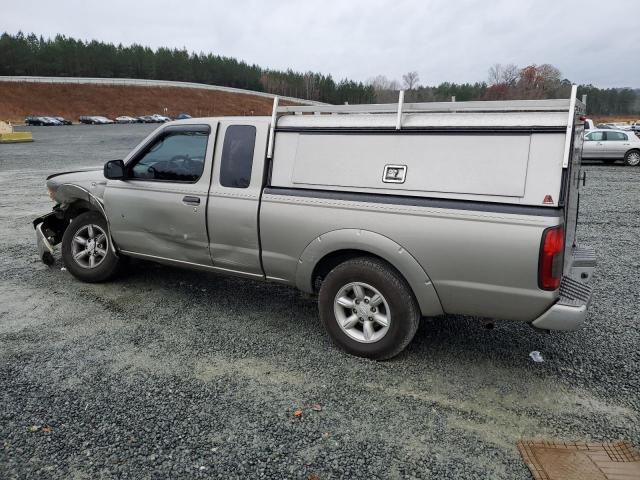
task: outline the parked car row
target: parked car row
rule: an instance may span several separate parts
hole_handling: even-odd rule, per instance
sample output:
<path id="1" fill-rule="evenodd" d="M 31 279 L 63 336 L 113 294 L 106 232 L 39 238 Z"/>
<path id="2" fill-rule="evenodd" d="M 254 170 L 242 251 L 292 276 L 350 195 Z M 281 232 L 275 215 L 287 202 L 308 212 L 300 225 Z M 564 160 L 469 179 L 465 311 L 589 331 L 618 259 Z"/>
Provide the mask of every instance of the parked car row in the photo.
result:
<path id="1" fill-rule="evenodd" d="M 49 126 L 70 125 L 72 122 L 62 117 L 36 116 L 29 116 L 25 118 L 25 124 L 33 126 Z"/>
<path id="2" fill-rule="evenodd" d="M 138 116 L 138 121 L 142 123 L 164 123 L 172 120 L 171 119 L 171 118 L 157 114 L 153 114 L 151 115 L 147 115 L 139 117 Z"/>
<path id="3" fill-rule="evenodd" d="M 631 131 L 640 132 L 640 121 L 633 123 L 601 123 L 596 126 L 596 128 L 601 129 L 607 129 L 605 130 L 611 129 L 616 130 Z"/>
<path id="4" fill-rule="evenodd" d="M 116 123 L 120 124 L 139 123 L 163 123 L 171 121 L 173 118 L 157 114 L 153 114 L 136 117 L 124 115 L 117 117 L 113 120 L 103 116 L 79 116 L 79 122 L 83 124 L 100 125 L 111 124 Z M 48 126 L 71 125 L 72 122 L 62 117 L 40 116 L 27 116 L 24 124 L 32 126 Z M 192 118 L 186 113 L 181 113 L 173 119 L 178 120 Z"/>
<path id="5" fill-rule="evenodd" d="M 115 123 L 114 121 L 106 117 L 102 116 L 80 116 L 79 119 L 80 123 L 87 124 L 96 125 L 101 124 L 99 125 L 106 124 L 111 124 Z"/>
<path id="6" fill-rule="evenodd" d="M 116 123 L 120 124 L 141 123 L 163 123 L 171 121 L 172 118 L 158 114 L 153 114 L 151 115 L 145 115 L 137 117 L 133 116 L 124 115 L 117 117 L 113 120 L 107 118 L 102 116 L 90 116 L 80 117 L 80 122 L 83 123 L 97 124 Z M 188 114 L 182 113 L 174 119 L 192 118 Z"/>

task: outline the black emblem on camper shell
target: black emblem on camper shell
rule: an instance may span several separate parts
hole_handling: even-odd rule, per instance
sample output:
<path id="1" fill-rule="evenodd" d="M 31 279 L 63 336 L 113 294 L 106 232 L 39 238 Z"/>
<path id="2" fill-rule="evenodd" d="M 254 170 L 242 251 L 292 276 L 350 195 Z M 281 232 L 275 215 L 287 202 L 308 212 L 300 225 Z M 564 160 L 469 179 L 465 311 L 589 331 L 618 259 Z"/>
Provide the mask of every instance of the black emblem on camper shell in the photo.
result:
<path id="1" fill-rule="evenodd" d="M 385 165 L 382 179 L 384 183 L 404 183 L 406 175 L 407 169 L 407 165 Z"/>

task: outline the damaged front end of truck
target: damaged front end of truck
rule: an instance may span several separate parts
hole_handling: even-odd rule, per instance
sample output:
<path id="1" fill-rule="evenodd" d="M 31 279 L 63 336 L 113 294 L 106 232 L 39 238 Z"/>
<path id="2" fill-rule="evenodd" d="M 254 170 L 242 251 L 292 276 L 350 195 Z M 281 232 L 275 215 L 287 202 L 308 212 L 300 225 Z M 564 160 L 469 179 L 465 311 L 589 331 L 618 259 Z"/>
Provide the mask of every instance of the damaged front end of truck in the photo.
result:
<path id="1" fill-rule="evenodd" d="M 77 215 L 89 211 L 97 211 L 107 219 L 102 199 L 106 182 L 101 170 L 94 168 L 62 173 L 49 176 L 46 183 L 49 196 L 56 203 L 51 212 L 33 220 L 33 225 L 36 232 L 36 239 L 39 258 L 48 266 L 53 265 L 56 246 L 61 243 L 65 230 Z"/>

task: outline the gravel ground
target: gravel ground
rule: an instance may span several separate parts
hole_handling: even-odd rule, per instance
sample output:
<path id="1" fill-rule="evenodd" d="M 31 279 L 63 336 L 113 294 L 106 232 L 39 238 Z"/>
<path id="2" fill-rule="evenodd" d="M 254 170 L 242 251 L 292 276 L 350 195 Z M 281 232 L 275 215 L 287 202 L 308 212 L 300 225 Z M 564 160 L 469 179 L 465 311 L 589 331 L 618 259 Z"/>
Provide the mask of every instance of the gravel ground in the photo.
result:
<path id="1" fill-rule="evenodd" d="M 105 285 L 80 284 L 57 264 L 49 269 L 38 261 L 31 220 L 52 207 L 43 187 L 46 174 L 123 156 L 154 127 L 142 126 L 34 127 L 34 144 L 0 145 L 0 478 L 302 478 L 445 478 L 522 479 L 531 478 L 514 445 L 522 436 L 584 441 L 628 439 L 640 444 L 640 360 L 637 304 L 640 300 L 640 217 L 638 213 L 640 168 L 591 164 L 581 203 L 580 240 L 598 250 L 599 265 L 595 282 L 595 297 L 586 326 L 580 332 L 544 334 L 516 322 L 500 322 L 490 331 L 477 320 L 449 317 L 424 321 L 408 350 L 392 361 L 379 363 L 349 356 L 333 347 L 320 327 L 315 303 L 288 288 L 134 261 L 123 278 Z M 540 350 L 546 361 L 535 365 L 528 356 L 532 350 Z M 292 415 L 300 407 L 302 417 Z"/>

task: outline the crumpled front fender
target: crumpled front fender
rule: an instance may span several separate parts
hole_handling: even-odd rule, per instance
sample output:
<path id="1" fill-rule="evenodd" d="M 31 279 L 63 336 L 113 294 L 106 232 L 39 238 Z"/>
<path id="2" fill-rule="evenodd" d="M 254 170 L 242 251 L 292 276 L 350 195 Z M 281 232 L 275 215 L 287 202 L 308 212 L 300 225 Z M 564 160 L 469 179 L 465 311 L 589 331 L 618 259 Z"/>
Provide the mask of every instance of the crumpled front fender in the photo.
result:
<path id="1" fill-rule="evenodd" d="M 39 256 L 44 263 L 48 265 L 53 264 L 53 255 L 56 245 L 60 243 L 66 229 L 72 221 L 69 212 L 78 201 L 86 209 L 92 209 L 101 213 L 106 220 L 109 231 L 111 249 L 117 256 L 117 251 L 110 233 L 109 220 L 101 200 L 85 188 L 72 184 L 60 184 L 55 191 L 55 198 L 59 203 L 54 207 L 52 212 L 37 218 L 33 222 L 36 233 Z"/>
<path id="2" fill-rule="evenodd" d="M 55 198 L 60 204 L 65 205 L 71 204 L 78 200 L 83 200 L 87 202 L 102 214 L 106 219 L 107 217 L 102 201 L 88 190 L 80 186 L 72 184 L 60 184 L 55 192 Z"/>

